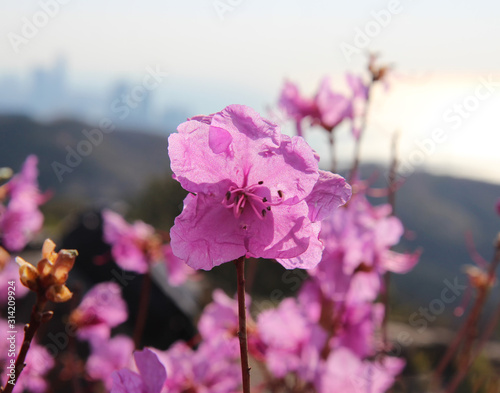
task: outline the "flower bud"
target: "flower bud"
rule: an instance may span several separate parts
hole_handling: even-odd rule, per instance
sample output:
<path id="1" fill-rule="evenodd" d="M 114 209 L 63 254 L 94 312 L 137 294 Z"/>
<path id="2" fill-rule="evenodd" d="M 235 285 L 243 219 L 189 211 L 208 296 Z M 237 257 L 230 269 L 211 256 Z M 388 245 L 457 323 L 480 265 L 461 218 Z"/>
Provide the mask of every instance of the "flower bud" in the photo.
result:
<path id="1" fill-rule="evenodd" d="M 55 303 L 60 303 L 65 302 L 71 299 L 73 294 L 72 293 L 65 285 L 53 285 L 48 288 L 48 289 L 45 294 L 46 298 L 50 301 L 54 302 Z"/>

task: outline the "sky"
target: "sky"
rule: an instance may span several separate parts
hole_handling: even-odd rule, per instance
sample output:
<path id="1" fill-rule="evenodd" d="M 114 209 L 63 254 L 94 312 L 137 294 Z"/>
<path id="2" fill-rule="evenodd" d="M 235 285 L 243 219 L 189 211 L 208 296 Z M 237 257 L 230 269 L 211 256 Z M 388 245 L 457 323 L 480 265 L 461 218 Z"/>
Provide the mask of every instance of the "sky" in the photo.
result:
<path id="1" fill-rule="evenodd" d="M 328 0 L 301 1 L 297 0 L 195 0 L 187 1 L 152 0 L 136 1 L 58 0 L 16 1 L 0 0 L 0 75 L 8 73 L 27 75 L 35 66 L 51 66 L 58 56 L 65 55 L 71 71 L 69 77 L 73 86 L 99 89 L 122 76 L 140 81 L 147 67 L 158 67 L 168 73 L 162 87 L 165 105 L 187 108 L 193 114 L 215 112 L 232 103 L 247 104 L 265 114 L 268 107 L 275 105 L 284 79 L 297 82 L 304 94 L 312 95 L 325 74 L 330 76 L 333 88 L 345 91 L 345 72 L 364 73 L 367 51 L 380 52 L 382 61 L 391 64 L 394 69 L 386 89 L 381 87 L 375 91 L 369 114 L 369 124 L 362 150 L 362 159 L 387 163 L 391 136 L 396 131 L 401 133 L 399 155 L 408 172 L 419 169 L 500 183 L 500 129 L 500 52 L 497 46 L 500 36 L 500 3 L 491 0 L 467 1 L 396 0 L 343 2 Z M 338 130 L 339 158 L 345 162 L 350 159 L 353 146 L 349 129 Z M 310 130 L 306 138 L 323 158 L 322 164 L 327 166 L 326 136 L 318 130 Z M 27 24 L 33 24 L 36 31 L 26 38 Z M 292 132 L 291 124 L 283 122 L 284 131 Z"/>

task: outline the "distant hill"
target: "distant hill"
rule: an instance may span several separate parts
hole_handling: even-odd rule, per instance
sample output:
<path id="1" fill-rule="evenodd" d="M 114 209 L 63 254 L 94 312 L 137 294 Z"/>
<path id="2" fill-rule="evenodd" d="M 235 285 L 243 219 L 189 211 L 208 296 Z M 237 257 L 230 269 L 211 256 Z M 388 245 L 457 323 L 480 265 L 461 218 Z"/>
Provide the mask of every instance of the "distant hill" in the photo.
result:
<path id="1" fill-rule="evenodd" d="M 164 209 L 169 200 L 176 201 L 173 210 L 179 211 L 180 197 L 166 198 L 172 186 L 167 184 L 170 173 L 167 149 L 167 136 L 128 131 L 123 133 L 118 130 L 103 135 L 102 142 L 92 148 L 92 152 L 87 156 L 69 173 L 63 173 L 61 183 L 52 166 L 55 161 L 65 166 L 68 149 L 76 151 L 80 142 L 88 139 L 83 132 L 92 128 L 84 124 L 68 120 L 45 124 L 34 122 L 26 117 L 0 117 L 0 166 L 11 166 L 16 172 L 28 154 L 37 154 L 40 160 L 40 182 L 42 189 L 54 190 L 54 199 L 62 214 L 67 206 L 75 202 L 100 206 L 108 205 L 120 200 L 138 200 L 133 215 L 141 217 L 156 225 L 155 219 L 163 216 L 158 212 Z M 423 251 L 421 262 L 412 273 L 402 276 L 394 275 L 393 282 L 396 300 L 416 309 L 420 306 L 427 306 L 431 300 L 439 298 L 446 279 L 452 282 L 457 276 L 460 283 L 465 283 L 465 277 L 461 270 L 461 266 L 472 263 L 465 241 L 465 235 L 468 230 L 472 233 L 477 249 L 488 261 L 492 255 L 492 243 L 500 229 L 500 218 L 495 214 L 494 206 L 500 195 L 500 186 L 481 182 L 444 176 L 436 176 L 425 173 L 414 173 L 398 191 L 396 212 L 408 230 L 415 234 L 414 240 L 406 239 L 401 243 L 401 249 L 414 250 L 420 247 Z M 383 169 L 367 166 L 362 169 L 367 178 L 375 169 L 383 173 Z M 445 312 L 450 312 L 459 303 L 453 303 Z M 383 185 L 384 179 L 382 174 L 378 186 Z"/>
<path id="2" fill-rule="evenodd" d="M 63 120 L 51 123 L 38 123 L 24 117 L 0 117 L 0 166 L 11 166 L 16 172 L 28 154 L 35 154 L 39 157 L 40 183 L 44 189 L 53 190 L 58 199 L 66 197 L 91 201 L 111 201 L 135 194 L 144 188 L 153 178 L 163 175 L 169 171 L 169 161 L 167 151 L 167 135 L 163 136 L 136 131 L 123 132 L 116 130 L 109 133 L 102 133 L 102 142 L 96 133 L 92 144 L 84 132 L 89 133 L 95 127 L 69 120 Z M 81 157 L 81 162 L 75 166 L 78 161 L 77 155 Z M 79 151 L 85 154 L 90 153 L 86 156 L 80 155 Z"/>

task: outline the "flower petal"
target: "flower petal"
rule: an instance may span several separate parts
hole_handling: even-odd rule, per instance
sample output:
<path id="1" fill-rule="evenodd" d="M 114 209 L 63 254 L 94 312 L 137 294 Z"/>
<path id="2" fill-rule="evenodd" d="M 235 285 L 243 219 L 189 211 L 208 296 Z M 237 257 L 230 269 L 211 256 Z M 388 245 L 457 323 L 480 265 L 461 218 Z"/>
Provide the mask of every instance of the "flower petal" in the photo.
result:
<path id="1" fill-rule="evenodd" d="M 135 362 L 146 388 L 146 393 L 160 393 L 167 376 L 166 373 L 165 368 L 154 353 L 146 347 L 143 351 L 135 351 L 134 356 Z"/>
<path id="2" fill-rule="evenodd" d="M 352 193 L 351 186 L 346 182 L 344 178 L 339 175 L 330 172 L 319 170 L 319 178 L 312 191 L 307 197 L 306 201 L 309 206 L 309 219 L 312 221 L 319 221 L 324 219 L 330 215 L 333 210 L 345 204 L 350 198 Z"/>
<path id="3" fill-rule="evenodd" d="M 209 270 L 218 265 L 238 258 L 246 254 L 247 250 L 244 245 L 244 230 L 230 209 L 225 208 L 220 201 L 213 196 L 209 196 L 200 193 L 196 196 L 190 194 L 185 198 L 183 211 L 175 220 L 175 226 L 170 230 L 171 240 L 171 245 L 174 255 L 183 260 L 190 266 L 195 269 Z"/>

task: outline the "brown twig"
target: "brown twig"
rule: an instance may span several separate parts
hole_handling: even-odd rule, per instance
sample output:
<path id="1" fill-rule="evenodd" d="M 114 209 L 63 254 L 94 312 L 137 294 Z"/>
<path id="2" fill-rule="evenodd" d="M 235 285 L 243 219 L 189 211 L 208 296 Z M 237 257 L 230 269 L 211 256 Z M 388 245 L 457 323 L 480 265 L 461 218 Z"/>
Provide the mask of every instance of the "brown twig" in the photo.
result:
<path id="1" fill-rule="evenodd" d="M 138 313 L 134 329 L 133 338 L 134 344 L 136 349 L 140 349 L 141 341 L 146 323 L 146 321 L 148 314 L 149 305 L 151 289 L 151 276 L 149 271 L 144 274 L 142 282 Z"/>
<path id="2" fill-rule="evenodd" d="M 4 393 L 11 393 L 15 386 L 21 373 L 25 366 L 25 360 L 32 341 L 35 335 L 35 334 L 42 322 L 49 320 L 52 313 L 43 311 L 47 302 L 44 294 L 38 293 L 35 305 L 34 305 L 31 313 L 30 322 L 24 328 L 25 332 L 23 342 L 15 363 L 14 376 L 11 380 L 9 377 L 2 391 Z"/>
<path id="3" fill-rule="evenodd" d="M 397 150 L 399 138 L 399 133 L 397 130 L 393 135 L 391 147 L 392 156 L 388 180 L 389 180 L 388 202 L 392 209 L 391 215 L 395 216 L 396 206 L 396 195 L 397 185 L 396 180 L 398 164 L 398 150 Z M 389 295 L 390 277 L 390 273 L 388 270 L 384 275 L 384 290 L 382 294 L 382 298 L 385 310 L 381 326 L 383 345 L 384 343 L 384 351 L 387 347 L 388 343 L 388 336 L 387 329 L 389 313 Z"/>
<path id="4" fill-rule="evenodd" d="M 437 382 L 439 380 L 446 367 L 459 347 L 465 335 L 467 336 L 462 352 L 462 359 L 459 368 L 459 374 L 467 369 L 469 363 L 471 345 L 476 335 L 476 326 L 482 309 L 487 299 L 489 289 L 494 281 L 496 268 L 500 262 L 500 239 L 498 239 L 495 249 L 495 254 L 491 263 L 490 263 L 487 275 L 487 284 L 483 287 L 479 288 L 479 293 L 469 315 L 447 350 L 445 354 L 438 365 L 434 376 Z M 447 391 L 451 392 L 454 390 L 449 390 Z"/>
<path id="5" fill-rule="evenodd" d="M 242 377 L 243 393 L 250 393 L 250 370 L 248 358 L 248 347 L 247 338 L 246 317 L 245 290 L 245 278 L 244 274 L 245 264 L 245 255 L 235 260 L 237 275 L 237 291 L 238 305 L 239 323 L 238 336 L 240 345 L 241 363 Z"/>
<path id="6" fill-rule="evenodd" d="M 335 139 L 334 130 L 332 130 L 328 133 L 329 137 L 330 149 L 331 168 L 331 172 L 335 173 L 336 171 L 337 163 L 335 147 Z"/>

